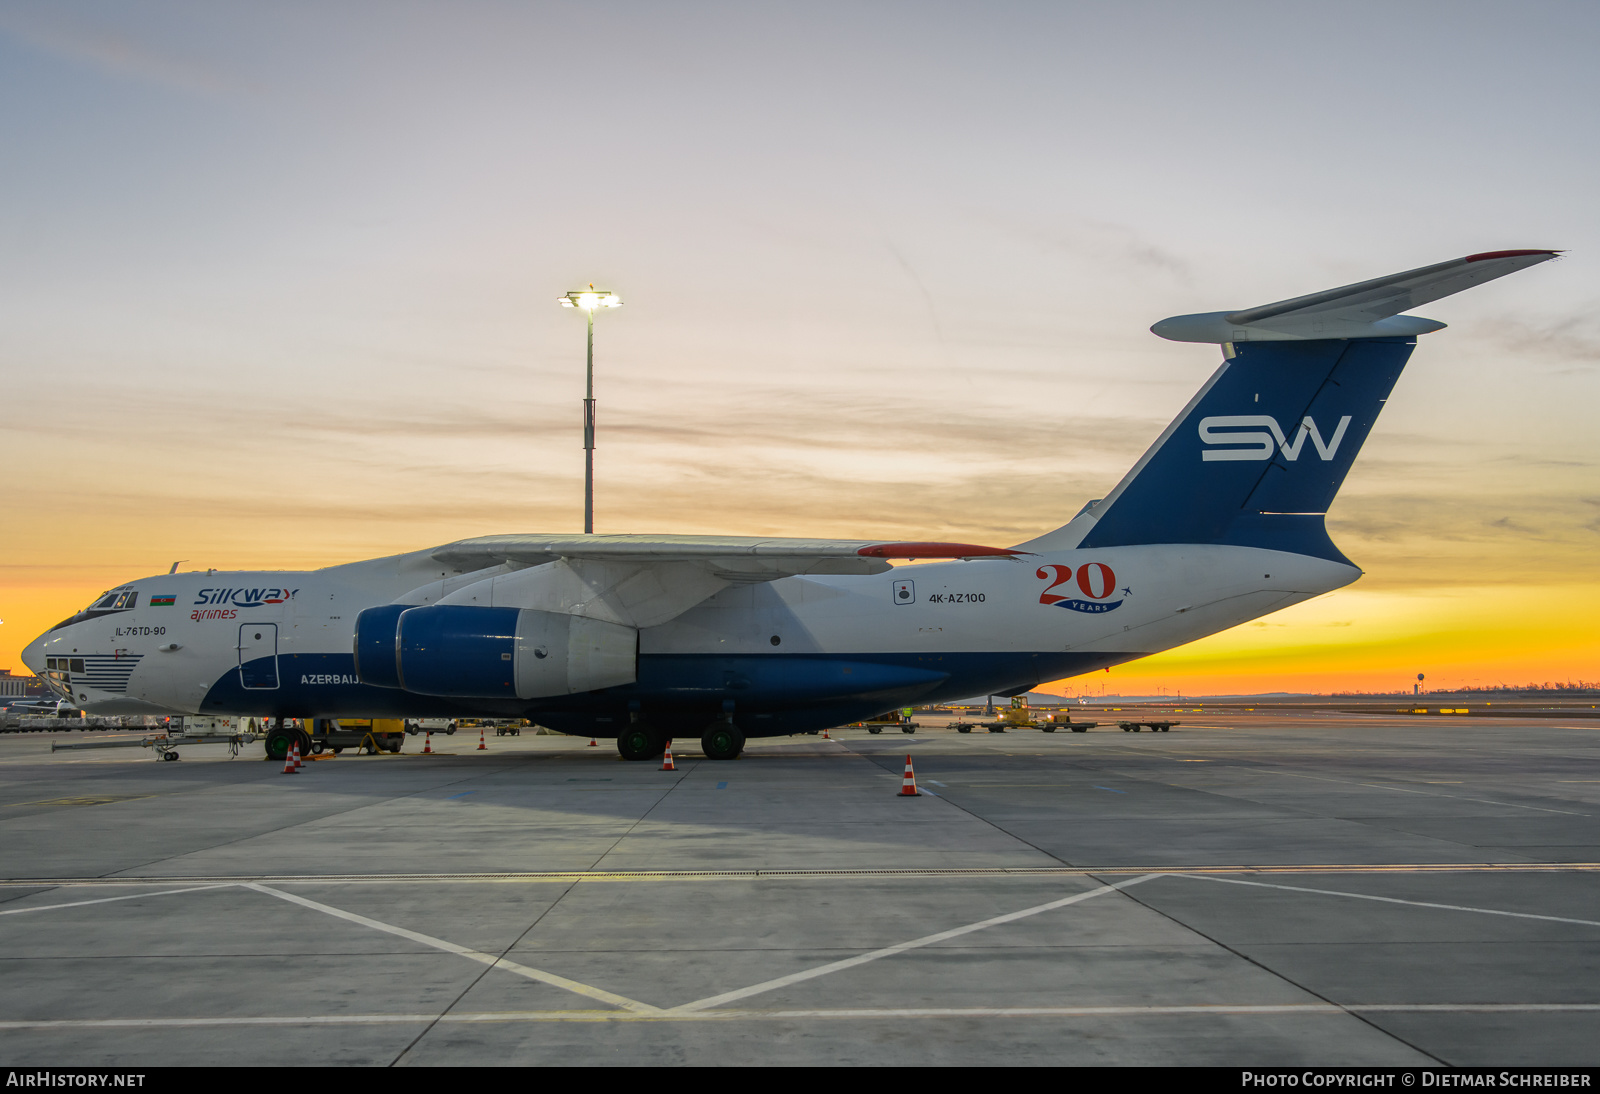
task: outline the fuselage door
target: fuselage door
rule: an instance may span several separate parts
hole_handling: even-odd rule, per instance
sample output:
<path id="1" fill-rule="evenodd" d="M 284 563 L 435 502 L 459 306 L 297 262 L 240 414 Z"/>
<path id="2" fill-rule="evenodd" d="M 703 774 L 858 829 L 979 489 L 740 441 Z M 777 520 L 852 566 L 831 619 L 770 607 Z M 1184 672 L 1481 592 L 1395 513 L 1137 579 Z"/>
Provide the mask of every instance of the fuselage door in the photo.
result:
<path id="1" fill-rule="evenodd" d="M 277 623 L 247 623 L 240 626 L 238 646 L 239 668 L 242 687 L 246 689 L 275 689 L 279 687 L 277 660 Z"/>

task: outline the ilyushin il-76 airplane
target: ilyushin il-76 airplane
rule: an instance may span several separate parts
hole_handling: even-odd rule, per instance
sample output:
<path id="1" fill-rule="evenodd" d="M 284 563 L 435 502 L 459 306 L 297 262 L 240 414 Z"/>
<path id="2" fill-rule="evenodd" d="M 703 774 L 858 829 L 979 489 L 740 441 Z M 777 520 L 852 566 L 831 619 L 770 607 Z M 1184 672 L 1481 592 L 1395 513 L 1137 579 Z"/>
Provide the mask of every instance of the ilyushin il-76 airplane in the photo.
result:
<path id="1" fill-rule="evenodd" d="M 1352 583 L 1361 572 L 1330 540 L 1323 519 L 1417 341 L 1445 324 L 1401 312 L 1556 257 L 1554 250 L 1512 250 L 1479 254 L 1255 308 L 1166 318 L 1150 329 L 1168 340 L 1221 344 L 1224 362 L 1115 488 L 1060 527 L 1016 546 L 715 536 L 507 534 L 468 539 L 401 555 L 307 571 L 165 573 L 118 586 L 28 645 L 23 661 L 62 697 L 91 713 L 181 713 L 277 717 L 267 754 L 282 755 L 295 737 L 282 718 L 481 716 L 527 718 L 564 733 L 615 739 L 621 756 L 636 760 L 659 756 L 667 739 L 698 736 L 707 758 L 736 759 L 748 738 L 793 734 L 862 719 L 893 708 L 981 694 L 1009 695 L 1179 646 Z"/>

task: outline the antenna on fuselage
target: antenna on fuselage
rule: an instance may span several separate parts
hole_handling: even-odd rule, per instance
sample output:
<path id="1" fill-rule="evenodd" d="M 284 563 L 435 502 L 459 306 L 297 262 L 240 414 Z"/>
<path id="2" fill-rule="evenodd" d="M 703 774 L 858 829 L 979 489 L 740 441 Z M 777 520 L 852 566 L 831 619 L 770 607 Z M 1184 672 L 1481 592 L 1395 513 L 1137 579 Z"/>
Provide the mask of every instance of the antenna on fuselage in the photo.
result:
<path id="1" fill-rule="evenodd" d="M 188 560 L 179 560 L 174 562 L 169 570 L 169 575 L 177 573 L 177 568 L 180 563 L 184 561 L 190 561 Z"/>

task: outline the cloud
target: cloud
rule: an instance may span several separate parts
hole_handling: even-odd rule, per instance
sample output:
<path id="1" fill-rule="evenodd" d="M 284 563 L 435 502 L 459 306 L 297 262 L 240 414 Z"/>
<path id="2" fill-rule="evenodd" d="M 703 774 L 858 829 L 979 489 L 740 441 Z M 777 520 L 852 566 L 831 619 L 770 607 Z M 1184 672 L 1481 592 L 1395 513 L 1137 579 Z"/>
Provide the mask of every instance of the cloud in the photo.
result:
<path id="1" fill-rule="evenodd" d="M 1101 269 L 1108 267 L 1122 274 L 1157 272 L 1165 274 L 1187 286 L 1195 282 L 1193 266 L 1178 254 L 1154 243 L 1135 229 L 1120 223 L 1082 219 L 1051 225 L 1034 222 L 1024 225 L 991 216 L 981 218 L 991 226 L 1046 250 L 1084 261 Z"/>
<path id="2" fill-rule="evenodd" d="M 1591 519 L 1580 525 L 1582 529 L 1600 534 L 1600 498 L 1583 498 L 1581 502 L 1593 508 L 1594 514 Z"/>
<path id="3" fill-rule="evenodd" d="M 1514 521 L 1509 517 L 1500 517 L 1500 518 L 1486 522 L 1489 527 L 1519 532 L 1530 535 L 1536 535 L 1540 534 L 1538 530 Z"/>
<path id="4" fill-rule="evenodd" d="M 1536 323 L 1520 317 L 1498 316 L 1487 318 L 1470 325 L 1474 335 L 1490 339 L 1506 350 L 1521 354 L 1534 353 L 1575 363 L 1555 371 L 1559 374 L 1586 374 L 1600 370 L 1600 307 L 1589 306 L 1564 316 Z"/>
<path id="5" fill-rule="evenodd" d="M 61 16 L 61 8 L 47 7 L 24 12 L 13 9 L 0 15 L 0 31 L 22 44 L 46 55 L 87 66 L 102 74 L 152 84 L 174 90 L 210 96 L 239 90 L 237 84 L 212 66 L 189 58 L 180 58 L 103 24 L 88 26 Z"/>

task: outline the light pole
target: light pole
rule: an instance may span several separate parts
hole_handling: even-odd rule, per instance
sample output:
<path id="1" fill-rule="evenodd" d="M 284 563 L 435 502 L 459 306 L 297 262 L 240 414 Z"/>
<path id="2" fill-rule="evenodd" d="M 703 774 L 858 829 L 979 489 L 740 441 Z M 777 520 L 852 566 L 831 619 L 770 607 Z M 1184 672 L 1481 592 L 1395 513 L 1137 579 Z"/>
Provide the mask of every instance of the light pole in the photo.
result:
<path id="1" fill-rule="evenodd" d="M 587 290 L 573 290 L 558 299 L 562 307 L 582 309 L 587 317 L 587 346 L 586 391 L 584 402 L 584 445 L 586 456 L 584 526 L 584 534 L 593 534 L 593 459 L 595 428 L 595 406 L 593 376 L 594 316 L 596 309 L 620 307 L 623 301 L 613 292 L 595 289 L 591 282 Z"/>

